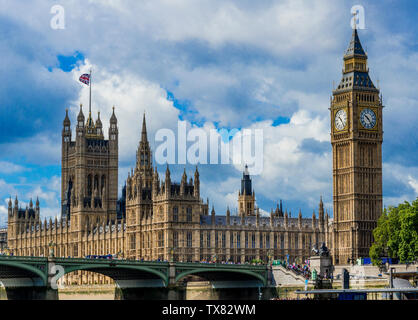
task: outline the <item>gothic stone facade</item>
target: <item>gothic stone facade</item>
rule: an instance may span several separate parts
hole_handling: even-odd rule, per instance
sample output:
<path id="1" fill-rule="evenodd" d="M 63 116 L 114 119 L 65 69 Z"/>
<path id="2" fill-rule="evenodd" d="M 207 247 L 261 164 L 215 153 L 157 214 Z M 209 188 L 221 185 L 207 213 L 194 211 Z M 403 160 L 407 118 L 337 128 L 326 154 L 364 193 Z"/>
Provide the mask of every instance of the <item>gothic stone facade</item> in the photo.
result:
<path id="1" fill-rule="evenodd" d="M 168 165 L 163 181 L 153 164 L 144 115 L 135 168 L 128 176 L 126 183 L 126 199 L 117 200 L 118 173 L 118 132 L 117 121 L 114 110 L 110 120 L 109 140 L 104 139 L 100 115 L 95 124 L 90 113 L 86 122 L 81 108 L 77 118 L 76 139 L 72 140 L 70 122 L 67 113 L 64 120 L 62 135 L 62 210 L 60 219 L 40 221 L 39 201 L 25 210 L 19 208 L 17 198 L 14 208 L 9 200 L 8 235 L 8 247 L 16 255 L 47 255 L 50 243 L 54 243 L 56 256 L 83 257 L 90 254 L 116 254 L 131 259 L 191 261 L 210 260 L 244 262 L 254 259 L 287 258 L 301 261 L 309 257 L 312 246 L 325 241 L 331 249 L 335 263 L 342 263 L 367 255 L 372 241 L 372 232 L 382 209 L 381 147 L 382 143 L 382 106 L 381 99 L 368 74 L 367 57 L 362 48 L 355 29 L 344 60 L 343 80 L 333 94 L 331 105 L 331 141 L 333 149 L 333 175 L 334 219 L 329 219 L 321 199 L 317 217 L 315 211 L 310 219 L 302 218 L 301 211 L 296 218 L 282 208 L 282 203 L 267 217 L 261 217 L 255 202 L 255 195 L 247 167 L 244 172 L 238 197 L 238 215 L 231 215 L 229 207 L 224 215 L 216 214 L 214 207 L 209 214 L 209 202 L 201 199 L 198 167 L 189 181 L 185 171 L 179 183 L 173 182 Z"/>
<path id="2" fill-rule="evenodd" d="M 126 209 L 127 241 L 126 254 L 128 258 L 152 260 L 196 261 L 209 260 L 243 262 L 259 259 L 266 261 L 270 258 L 285 258 L 288 254 L 292 261 L 297 258 L 300 262 L 309 256 L 312 245 L 327 240 L 328 214 L 325 218 L 322 198 L 320 202 L 318 221 L 314 212 L 312 219 L 304 219 L 300 211 L 298 218 L 291 218 L 287 212 L 283 213 L 282 207 L 278 207 L 275 212 L 271 211 L 270 217 L 260 217 L 259 210 L 255 208 L 255 197 L 247 167 L 244 173 L 238 197 L 239 215 L 231 216 L 229 208 L 224 215 L 216 215 L 214 207 L 209 215 L 209 204 L 200 198 L 200 180 L 197 166 L 193 178 L 188 179 L 185 170 L 179 183 L 172 182 L 168 165 L 165 174 L 165 179 L 161 181 L 157 169 L 153 169 L 151 152 L 147 138 L 146 125 L 144 116 L 140 143 L 137 152 L 136 167 L 128 177 L 126 188 Z"/>

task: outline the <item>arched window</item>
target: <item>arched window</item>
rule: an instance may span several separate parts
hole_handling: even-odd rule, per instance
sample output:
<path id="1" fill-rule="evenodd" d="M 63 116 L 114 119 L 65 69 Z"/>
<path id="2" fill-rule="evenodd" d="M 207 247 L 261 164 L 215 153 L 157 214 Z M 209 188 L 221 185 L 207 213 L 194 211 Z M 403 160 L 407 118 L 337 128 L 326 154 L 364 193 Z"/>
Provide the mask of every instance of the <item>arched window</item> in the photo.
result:
<path id="1" fill-rule="evenodd" d="M 193 208 L 189 207 L 186 209 L 187 217 L 187 222 L 192 222 L 192 209 Z"/>
<path id="2" fill-rule="evenodd" d="M 158 247 L 164 247 L 164 231 L 160 231 L 158 234 Z"/>
<path id="3" fill-rule="evenodd" d="M 173 233 L 173 245 L 175 248 L 178 247 L 178 233 L 179 232 L 175 231 Z"/>
<path id="4" fill-rule="evenodd" d="M 94 180 L 94 190 L 98 189 L 99 187 L 99 179 L 98 175 L 95 175 Z"/>
<path id="5" fill-rule="evenodd" d="M 192 247 L 192 232 L 187 232 L 187 247 L 190 248 Z"/>
<path id="6" fill-rule="evenodd" d="M 178 207 L 176 206 L 174 207 L 173 208 L 173 221 L 176 222 L 178 221 Z"/>
<path id="7" fill-rule="evenodd" d="M 101 180 L 101 193 L 103 196 L 103 192 L 106 186 L 106 179 L 105 175 L 102 175 Z"/>
<path id="8" fill-rule="evenodd" d="M 92 195 L 92 176 L 90 173 L 87 177 L 87 195 L 90 196 Z"/>

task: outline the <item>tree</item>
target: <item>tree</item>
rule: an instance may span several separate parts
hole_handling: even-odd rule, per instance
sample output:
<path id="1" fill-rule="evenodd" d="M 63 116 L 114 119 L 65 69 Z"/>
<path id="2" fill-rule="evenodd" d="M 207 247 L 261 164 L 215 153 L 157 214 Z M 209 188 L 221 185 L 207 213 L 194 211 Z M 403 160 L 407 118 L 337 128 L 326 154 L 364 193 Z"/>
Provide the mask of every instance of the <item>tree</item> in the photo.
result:
<path id="1" fill-rule="evenodd" d="M 400 222 L 401 226 L 399 234 L 400 241 L 399 248 L 399 256 L 400 260 L 405 262 L 414 261 L 418 256 L 418 200 L 417 198 L 408 209 L 400 215 Z"/>
<path id="2" fill-rule="evenodd" d="M 380 257 L 387 255 L 387 243 L 389 239 L 388 218 L 388 214 L 387 209 L 384 209 L 384 212 L 378 220 L 377 227 L 373 230 L 374 242 L 370 249 L 369 254 L 374 265 L 380 265 L 381 262 Z"/>
<path id="3" fill-rule="evenodd" d="M 374 265 L 381 265 L 381 257 L 399 258 L 401 262 L 406 262 L 415 260 L 418 255 L 418 198 L 411 204 L 406 201 L 402 204 L 399 204 L 398 207 L 390 207 L 384 211 L 378 222 L 376 229 L 372 232 L 375 240 L 370 249 L 370 256 Z"/>

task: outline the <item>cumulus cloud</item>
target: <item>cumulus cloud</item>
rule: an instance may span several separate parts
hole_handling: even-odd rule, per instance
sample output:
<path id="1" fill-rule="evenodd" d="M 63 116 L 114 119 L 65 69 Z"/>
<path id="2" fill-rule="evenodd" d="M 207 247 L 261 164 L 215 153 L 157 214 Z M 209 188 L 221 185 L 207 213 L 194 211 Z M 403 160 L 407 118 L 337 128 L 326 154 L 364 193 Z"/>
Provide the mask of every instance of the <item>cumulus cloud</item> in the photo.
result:
<path id="1" fill-rule="evenodd" d="M 414 179 L 410 174 L 408 177 L 408 181 L 409 185 L 413 188 L 416 194 L 418 195 L 418 179 Z"/>
<path id="2" fill-rule="evenodd" d="M 9 162 L 4 161 L 0 161 L 0 173 L 5 174 L 11 174 L 24 171 L 27 169 L 23 166 L 19 165 Z"/>
<path id="3" fill-rule="evenodd" d="M 136 151 L 140 139 L 143 115 L 145 111 L 147 122 L 147 129 L 150 140 L 155 136 L 155 132 L 161 128 L 175 128 L 177 125 L 177 121 L 179 113 L 178 109 L 174 108 L 172 102 L 168 100 L 166 91 L 156 84 L 146 80 L 131 72 L 127 71 L 118 74 L 112 73 L 105 69 L 92 66 L 87 59 L 85 65 L 73 70 L 73 75 L 74 81 L 78 81 L 79 74 L 87 72 L 92 67 L 94 71 L 93 77 L 92 97 L 92 116 L 95 121 L 97 118 L 97 112 L 100 111 L 100 116 L 103 124 L 103 128 L 106 133 L 109 127 L 109 122 L 112 112 L 112 107 L 115 106 L 115 113 L 118 120 L 119 134 L 119 158 L 122 164 L 129 162 L 134 163 Z M 76 118 L 79 112 L 79 103 L 84 101 L 84 108 L 83 112 L 86 118 L 88 117 L 89 88 L 84 86 L 77 100 L 72 102 L 71 109 L 73 128 L 76 122 Z"/>

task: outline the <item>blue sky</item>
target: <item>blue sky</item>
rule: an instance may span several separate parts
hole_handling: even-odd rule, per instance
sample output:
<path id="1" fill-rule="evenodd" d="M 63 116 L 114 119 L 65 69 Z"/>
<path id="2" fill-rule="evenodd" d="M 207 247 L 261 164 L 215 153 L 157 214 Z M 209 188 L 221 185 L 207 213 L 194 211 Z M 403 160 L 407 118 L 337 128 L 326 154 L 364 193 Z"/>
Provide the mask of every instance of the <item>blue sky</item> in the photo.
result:
<path id="1" fill-rule="evenodd" d="M 120 188 L 135 160 L 135 153 L 140 135 L 142 112 L 146 112 L 151 145 L 155 148 L 154 134 L 160 128 L 176 128 L 178 119 L 187 121 L 189 127 L 238 129 L 259 128 L 264 132 L 264 171 L 253 179 L 257 202 L 262 210 L 269 211 L 282 198 L 286 208 L 295 214 L 301 209 L 304 216 L 311 216 L 322 194 L 327 210 L 332 211 L 332 163 L 329 136 L 329 99 L 333 84 L 341 79 L 342 56 L 350 40 L 350 10 L 353 5 L 364 5 L 366 29 L 359 31 L 360 38 L 369 55 L 370 74 L 375 84 L 379 81 L 384 100 L 383 189 L 385 206 L 415 199 L 418 193 L 417 79 L 418 75 L 418 4 L 414 1 L 305 1 L 299 0 L 269 1 L 194 1 L 190 0 L 164 1 L 75 1 L 61 4 L 65 11 L 65 28 L 54 30 L 49 24 L 54 15 L 49 12 L 57 1 L 38 1 L 24 2 L 0 0 L 0 76 L 2 85 L 0 92 L 0 225 L 6 223 L 7 199 L 17 194 L 23 207 L 33 197 L 39 196 L 42 216 L 53 216 L 59 213 L 60 181 L 60 135 L 66 107 L 70 112 L 70 118 L 73 124 L 80 104 L 88 105 L 88 88 L 77 81 L 79 75 L 93 67 L 93 113 L 100 111 L 106 133 L 112 106 L 116 106 L 120 135 L 120 159 L 119 182 Z M 201 165 L 201 195 L 210 199 L 219 214 L 225 213 L 226 205 L 235 208 L 242 167 L 231 165 Z M 179 181 L 184 165 L 172 166 L 172 176 Z M 187 170 L 191 174 L 194 166 L 188 165 Z M 161 165 L 158 172 L 165 172 Z"/>

